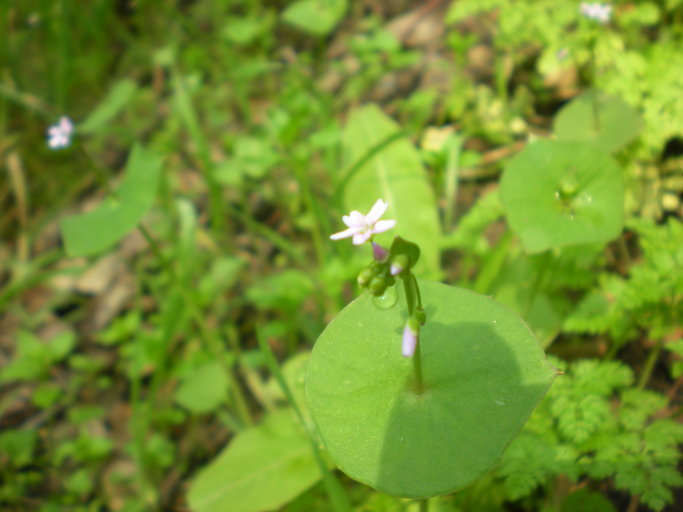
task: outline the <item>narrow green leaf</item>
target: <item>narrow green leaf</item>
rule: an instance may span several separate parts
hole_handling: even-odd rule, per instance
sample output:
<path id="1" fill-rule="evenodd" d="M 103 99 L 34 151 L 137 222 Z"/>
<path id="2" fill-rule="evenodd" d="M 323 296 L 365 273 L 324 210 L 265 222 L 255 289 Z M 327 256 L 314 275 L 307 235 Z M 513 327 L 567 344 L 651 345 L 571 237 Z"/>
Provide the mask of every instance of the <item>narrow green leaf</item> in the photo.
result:
<path id="1" fill-rule="evenodd" d="M 371 158 L 354 173 L 342 191 L 345 210 L 368 212 L 379 197 L 388 202 L 389 208 L 384 218 L 397 220 L 396 229 L 390 232 L 416 243 L 422 251 L 416 269 L 417 274 L 435 278 L 439 273 L 439 248 L 440 234 L 434 194 L 429 184 L 417 150 L 408 139 L 402 137 L 391 143 Z M 364 158 L 365 154 L 380 142 L 399 130 L 398 125 L 375 105 L 371 104 L 351 112 L 343 134 L 343 147 L 351 162 Z"/>
<path id="2" fill-rule="evenodd" d="M 239 433 L 208 467 L 201 471 L 190 487 L 188 501 L 193 512 L 259 512 L 279 508 L 320 480 L 320 471 L 312 453 L 309 440 L 290 409 L 284 409 L 267 416 L 261 425 L 249 428 Z"/>
<path id="3" fill-rule="evenodd" d="M 60 224 L 67 254 L 71 257 L 93 255 L 113 245 L 138 224 L 153 202 L 155 197 L 162 164 L 162 157 L 137 145 L 132 149 L 126 168 L 126 175 L 116 193 L 116 198 L 108 198 L 93 211 L 63 219 Z"/>
<path id="4" fill-rule="evenodd" d="M 137 89 L 137 84 L 132 80 L 126 78 L 115 83 L 107 95 L 83 122 L 79 124 L 77 128 L 80 133 L 90 133 L 95 132 L 103 127 L 109 121 L 115 117 L 127 104 Z"/>

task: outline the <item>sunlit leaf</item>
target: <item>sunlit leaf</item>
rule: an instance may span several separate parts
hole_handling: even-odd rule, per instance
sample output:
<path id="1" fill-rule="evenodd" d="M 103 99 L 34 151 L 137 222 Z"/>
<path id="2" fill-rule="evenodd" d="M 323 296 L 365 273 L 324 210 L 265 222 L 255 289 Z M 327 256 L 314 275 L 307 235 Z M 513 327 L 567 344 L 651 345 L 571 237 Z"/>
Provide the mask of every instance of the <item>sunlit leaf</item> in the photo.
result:
<path id="1" fill-rule="evenodd" d="M 320 479 L 320 470 L 313 456 L 310 443 L 301 426 L 297 423 L 291 410 L 286 409 L 268 415 L 261 425 L 240 432 L 209 466 L 202 470 L 191 485 L 188 496 L 189 505 L 193 512 L 257 512 L 277 509 L 307 489 Z"/>
<path id="2" fill-rule="evenodd" d="M 421 256 L 415 271 L 424 276 L 436 277 L 439 271 L 439 253 L 440 231 L 437 215 L 435 198 L 417 150 L 407 138 L 399 137 L 374 155 L 347 179 L 343 191 L 343 203 L 346 211 L 355 210 L 367 213 L 379 197 L 390 204 L 384 218 L 397 220 L 397 227 L 389 232 L 392 236 L 396 234 L 420 246 Z M 351 112 L 343 134 L 343 148 L 350 162 L 356 162 L 365 157 L 371 149 L 399 130 L 398 125 L 375 105 L 368 105 Z"/>
<path id="3" fill-rule="evenodd" d="M 413 384 L 413 359 L 401 356 L 401 334 L 407 315 L 403 301 L 388 309 L 376 308 L 371 295 L 363 295 L 346 307 L 328 326 L 316 342 L 309 362 L 307 393 L 310 410 L 334 462 L 351 477 L 385 492 L 404 497 L 420 498 L 452 492 L 471 483 L 492 468 L 548 389 L 556 373 L 548 364 L 537 340 L 517 315 L 488 297 L 469 291 L 431 282 L 419 282 L 428 321 L 420 332 L 425 393 L 416 395 Z"/>
<path id="4" fill-rule="evenodd" d="M 576 142 L 538 140 L 528 146 L 507 164 L 500 185 L 501 199 L 510 225 L 520 238 L 527 252 L 534 253 L 557 247 L 569 245 L 607 242 L 619 236 L 623 226 L 624 190 L 622 171 L 612 157 L 601 149 L 591 144 Z"/>
<path id="5" fill-rule="evenodd" d="M 642 128 L 642 122 L 641 115 L 632 107 L 619 98 L 611 96 L 596 90 L 589 90 L 577 97 L 559 111 L 554 120 L 554 128 L 555 134 L 559 140 L 590 142 L 609 152 L 615 151 L 637 137 Z"/>

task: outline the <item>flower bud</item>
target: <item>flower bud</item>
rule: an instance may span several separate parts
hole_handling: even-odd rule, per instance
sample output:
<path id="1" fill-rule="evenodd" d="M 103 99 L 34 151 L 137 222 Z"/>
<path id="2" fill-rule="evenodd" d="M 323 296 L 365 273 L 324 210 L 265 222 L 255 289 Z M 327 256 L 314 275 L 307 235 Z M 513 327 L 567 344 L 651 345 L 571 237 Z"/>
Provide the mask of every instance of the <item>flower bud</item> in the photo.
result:
<path id="1" fill-rule="evenodd" d="M 383 263 L 387 261 L 390 252 L 378 244 L 372 241 L 373 255 L 374 260 L 378 262 Z"/>
<path id="2" fill-rule="evenodd" d="M 418 339 L 418 335 L 419 331 L 410 326 L 412 318 L 409 319 L 404 328 L 402 340 L 402 355 L 405 357 L 412 357 L 415 351 L 417 345 Z"/>
<path id="3" fill-rule="evenodd" d="M 375 274 L 372 268 L 368 267 L 360 271 L 357 277 L 357 281 L 360 287 L 366 288 L 370 282 L 373 278 Z"/>
<path id="4" fill-rule="evenodd" d="M 414 314 L 415 319 L 419 322 L 420 325 L 424 325 L 426 321 L 426 316 L 424 310 L 420 308 L 417 308 Z"/>
<path id="5" fill-rule="evenodd" d="M 382 295 L 386 289 L 387 285 L 386 280 L 381 276 L 374 276 L 367 287 L 373 295 L 378 297 Z"/>
<path id="6" fill-rule="evenodd" d="M 390 270 L 390 274 L 393 276 L 400 274 L 403 270 L 409 266 L 408 257 L 404 254 L 399 254 L 392 260 Z"/>

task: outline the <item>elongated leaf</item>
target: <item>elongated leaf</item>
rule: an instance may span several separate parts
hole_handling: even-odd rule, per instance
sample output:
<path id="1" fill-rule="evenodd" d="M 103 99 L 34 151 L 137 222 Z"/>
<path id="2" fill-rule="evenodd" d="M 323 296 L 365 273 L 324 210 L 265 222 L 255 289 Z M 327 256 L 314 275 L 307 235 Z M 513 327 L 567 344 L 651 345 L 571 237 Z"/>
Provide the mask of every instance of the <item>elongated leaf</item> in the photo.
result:
<path id="1" fill-rule="evenodd" d="M 397 227 L 390 232 L 417 244 L 421 250 L 421 256 L 415 271 L 422 276 L 435 277 L 439 272 L 439 252 L 440 232 L 433 192 L 428 183 L 426 173 L 422 165 L 417 151 L 408 139 L 402 137 L 393 142 L 370 159 L 351 176 L 343 191 L 343 201 L 346 211 L 355 210 L 367 213 L 378 198 L 384 199 L 390 205 L 384 218 L 397 220 Z M 343 147 L 351 163 L 365 157 L 368 151 L 399 129 L 398 125 L 375 105 L 371 104 L 353 111 L 350 115 L 343 134 Z"/>
<path id="2" fill-rule="evenodd" d="M 116 193 L 116 198 L 108 198 L 93 211 L 79 215 L 68 217 L 61 221 L 61 229 L 67 254 L 72 257 L 96 254 L 114 244 L 135 227 L 154 201 L 161 169 L 162 159 L 155 153 L 136 145 L 131 151 L 126 168 L 126 175 Z"/>
<path id="3" fill-rule="evenodd" d="M 328 326 L 316 342 L 308 365 L 307 396 L 311 412 L 329 452 L 339 467 L 351 477 L 385 492 L 403 497 L 422 498 L 452 492 L 471 483 L 491 469 L 548 389 L 557 372 L 547 364 L 537 340 L 518 316 L 486 296 L 436 283 L 420 281 L 427 321 L 420 332 L 423 377 L 426 390 L 421 395 L 415 392 L 413 359 L 401 356 L 401 337 L 407 314 L 404 300 L 387 309 L 376 307 L 370 294 L 363 295 L 346 307 Z"/>
<path id="4" fill-rule="evenodd" d="M 320 479 L 320 472 L 312 453 L 310 442 L 289 408 L 268 415 L 262 424 L 241 432 L 193 482 L 187 498 L 193 512 L 258 512 L 276 509 L 306 490 Z"/>
<path id="5" fill-rule="evenodd" d="M 94 132 L 101 128 L 124 108 L 137 89 L 137 84 L 132 80 L 126 78 L 115 83 L 107 95 L 95 109 L 83 122 L 78 125 L 78 131 L 81 133 L 89 133 Z"/>

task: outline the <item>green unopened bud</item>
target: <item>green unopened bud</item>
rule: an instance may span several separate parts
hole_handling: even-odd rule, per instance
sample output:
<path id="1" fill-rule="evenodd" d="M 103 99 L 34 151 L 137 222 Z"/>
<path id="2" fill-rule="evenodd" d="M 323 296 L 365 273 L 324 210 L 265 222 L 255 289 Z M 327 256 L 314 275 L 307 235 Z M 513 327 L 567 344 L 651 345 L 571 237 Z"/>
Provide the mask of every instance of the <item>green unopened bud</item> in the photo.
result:
<path id="1" fill-rule="evenodd" d="M 426 321 L 426 316 L 424 311 L 420 308 L 415 310 L 414 317 L 416 318 L 420 325 L 424 325 Z"/>
<path id="2" fill-rule="evenodd" d="M 374 296 L 382 296 L 387 287 L 387 284 L 385 278 L 381 276 L 376 276 L 369 282 L 368 288 Z"/>
<path id="3" fill-rule="evenodd" d="M 357 278 L 357 281 L 360 287 L 364 288 L 368 286 L 368 285 L 375 275 L 375 273 L 372 268 L 368 267 L 360 271 Z"/>

